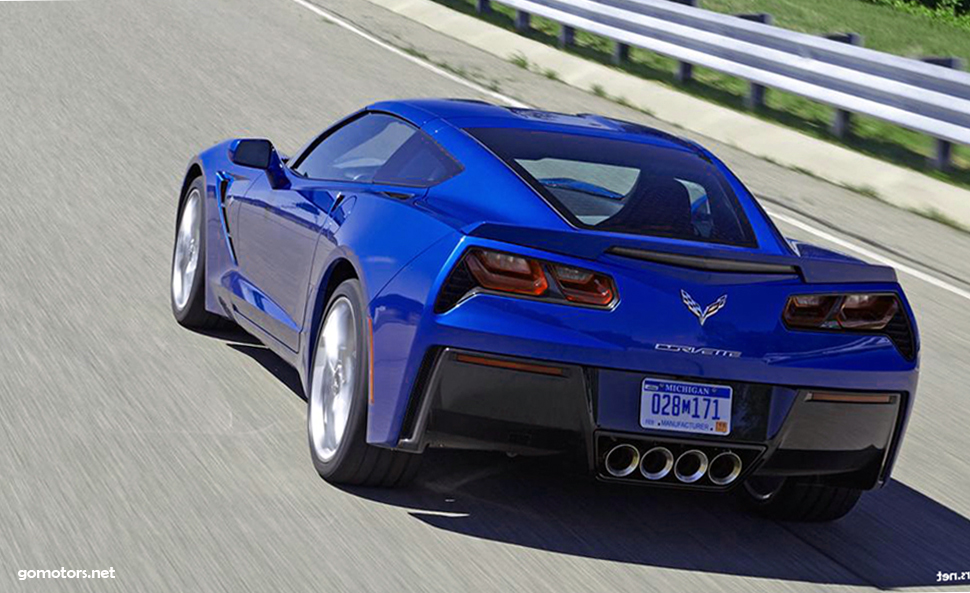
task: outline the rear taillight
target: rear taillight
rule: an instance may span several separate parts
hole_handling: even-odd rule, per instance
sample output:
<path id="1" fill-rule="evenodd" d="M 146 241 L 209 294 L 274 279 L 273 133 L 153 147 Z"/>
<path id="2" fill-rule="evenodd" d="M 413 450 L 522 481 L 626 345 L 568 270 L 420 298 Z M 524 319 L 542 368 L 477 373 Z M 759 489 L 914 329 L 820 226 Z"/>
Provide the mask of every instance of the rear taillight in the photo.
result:
<path id="1" fill-rule="evenodd" d="M 444 285 L 435 304 L 435 310 L 440 313 L 450 309 L 465 297 L 478 291 L 510 294 L 557 302 L 603 308 L 609 308 L 617 301 L 617 293 L 614 281 L 608 275 L 581 268 L 556 264 L 520 255 L 478 248 L 473 248 L 467 252 L 449 276 Z"/>
<path id="2" fill-rule="evenodd" d="M 790 327 L 809 329 L 826 328 L 834 328 L 838 327 L 833 318 L 833 314 L 842 297 L 830 295 L 796 295 L 788 299 L 783 316 L 785 323 Z"/>
<path id="3" fill-rule="evenodd" d="M 850 332 L 881 333 L 889 337 L 904 356 L 911 359 L 915 356 L 915 337 L 911 324 L 897 296 L 893 294 L 850 293 L 846 294 L 795 295 L 789 297 L 783 313 L 783 320 L 787 328 L 801 330 L 829 330 Z"/>
<path id="4" fill-rule="evenodd" d="M 796 295 L 789 297 L 783 315 L 787 327 L 803 329 L 838 329 L 872 331 L 879 331 L 886 327 L 899 310 L 899 301 L 895 295 L 885 294 L 846 294 L 842 295 Z"/>
<path id="5" fill-rule="evenodd" d="M 540 296 L 546 292 L 549 285 L 540 263 L 536 260 L 506 253 L 476 249 L 469 252 L 465 259 L 466 264 L 474 277 L 482 287 L 493 290 L 533 296 Z"/>
<path id="6" fill-rule="evenodd" d="M 897 298 L 892 295 L 880 295 L 852 294 L 845 297 L 841 306 L 837 319 L 840 326 L 846 329 L 873 330 L 881 330 L 885 328 L 899 310 L 899 304 Z"/>
<path id="7" fill-rule="evenodd" d="M 551 265 L 550 269 L 564 297 L 569 301 L 591 305 L 608 306 L 614 299 L 615 290 L 612 279 L 608 276 L 587 270 L 572 267 L 557 265 Z"/>

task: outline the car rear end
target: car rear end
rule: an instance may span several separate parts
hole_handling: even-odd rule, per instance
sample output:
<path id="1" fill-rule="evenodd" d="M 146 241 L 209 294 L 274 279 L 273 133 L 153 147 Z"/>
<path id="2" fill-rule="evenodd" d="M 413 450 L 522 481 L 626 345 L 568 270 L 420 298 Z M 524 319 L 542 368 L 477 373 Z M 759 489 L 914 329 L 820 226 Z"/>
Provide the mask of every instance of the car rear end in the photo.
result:
<path id="1" fill-rule="evenodd" d="M 561 216 L 560 224 L 467 221 L 456 243 L 430 250 L 397 278 L 390 291 L 412 284 L 412 276 L 437 268 L 426 305 L 407 339 L 411 354 L 402 369 L 403 391 L 394 409 L 378 408 L 370 437 L 389 446 L 418 452 L 429 446 L 493 449 L 518 453 L 579 452 L 591 471 L 603 480 L 705 490 L 727 490 L 758 477 L 785 479 L 859 491 L 887 482 L 917 387 L 919 343 L 912 312 L 893 271 L 820 249 L 787 243 L 743 186 L 717 159 L 696 145 L 629 124 L 584 116 L 582 126 L 557 115 L 535 124 L 527 113 L 519 118 L 456 122 L 493 159 L 501 160 L 522 181 L 520 194 L 475 201 L 459 175 L 452 186 L 433 189 L 427 208 L 455 212 L 471 207 L 503 217 L 520 200 L 542 200 Z"/>
<path id="2" fill-rule="evenodd" d="M 898 285 L 890 277 L 852 284 L 807 277 L 797 264 L 748 272 L 746 263 L 721 258 L 718 272 L 710 270 L 710 258 L 683 256 L 671 265 L 656 251 L 605 252 L 593 262 L 547 251 L 471 236 L 462 245 L 439 292 L 435 315 L 422 330 L 416 350 L 426 354 L 401 427 L 399 447 L 415 449 L 432 446 L 487 448 L 527 454 L 578 450 L 601 479 L 725 490 L 752 473 L 785 476 L 824 476 L 827 482 L 866 490 L 886 481 L 917 383 L 916 337 L 911 311 Z M 497 254 L 490 261 L 501 271 L 501 257 L 546 279 L 544 296 L 509 293 L 495 277 L 480 276 L 482 254 Z M 568 299 L 569 282 L 586 273 L 610 286 L 611 297 L 600 303 L 583 303 Z M 702 322 L 689 303 L 698 303 L 703 313 L 721 298 L 721 306 Z M 601 293 L 591 288 L 590 301 Z"/>

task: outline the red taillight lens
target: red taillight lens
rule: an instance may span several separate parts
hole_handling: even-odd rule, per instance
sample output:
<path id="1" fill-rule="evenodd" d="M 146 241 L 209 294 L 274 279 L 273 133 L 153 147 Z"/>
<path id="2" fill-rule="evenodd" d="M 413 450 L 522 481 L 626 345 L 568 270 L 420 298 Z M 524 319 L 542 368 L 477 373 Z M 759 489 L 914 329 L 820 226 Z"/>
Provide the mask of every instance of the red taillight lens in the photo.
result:
<path id="1" fill-rule="evenodd" d="M 540 264 L 537 260 L 505 253 L 475 249 L 471 251 L 466 259 L 467 266 L 474 277 L 481 286 L 488 289 L 525 295 L 540 296 L 548 290 L 548 282 Z"/>
<path id="2" fill-rule="evenodd" d="M 505 293 L 536 297 L 547 301 L 607 308 L 618 300 L 617 290 L 613 279 L 608 275 L 581 268 L 567 266 L 520 255 L 480 248 L 471 248 L 454 269 L 443 286 L 435 305 L 436 312 L 447 311 L 478 288 Z"/>
<path id="3" fill-rule="evenodd" d="M 835 325 L 825 325 L 830 323 L 836 308 L 842 297 L 829 295 L 798 295 L 789 298 L 783 315 L 785 323 L 792 327 L 815 329 L 829 327 L 838 327 Z"/>
<path id="4" fill-rule="evenodd" d="M 605 275 L 573 267 L 557 265 L 552 265 L 551 270 L 564 297 L 571 302 L 593 305 L 604 306 L 611 304 L 614 300 L 615 290 L 612 279 Z"/>
<path id="5" fill-rule="evenodd" d="M 872 330 L 881 330 L 885 328 L 896 314 L 899 308 L 898 300 L 893 295 L 878 295 L 854 294 L 845 296 L 837 320 L 841 327 L 847 329 Z"/>
<path id="6" fill-rule="evenodd" d="M 899 310 L 899 302 L 896 296 L 883 294 L 848 294 L 846 295 L 798 295 L 789 297 L 783 314 L 783 318 L 787 326 L 800 329 L 840 329 L 870 331 L 884 330 Z"/>

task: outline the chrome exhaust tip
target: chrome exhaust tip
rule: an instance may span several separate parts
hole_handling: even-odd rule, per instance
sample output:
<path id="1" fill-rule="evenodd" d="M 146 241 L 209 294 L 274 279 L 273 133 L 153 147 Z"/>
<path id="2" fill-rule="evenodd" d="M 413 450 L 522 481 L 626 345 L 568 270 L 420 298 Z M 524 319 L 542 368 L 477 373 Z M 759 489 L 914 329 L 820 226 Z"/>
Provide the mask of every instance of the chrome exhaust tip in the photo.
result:
<path id="1" fill-rule="evenodd" d="M 638 468 L 640 460 L 640 455 L 638 449 L 632 445 L 628 444 L 620 444 L 612 448 L 607 454 L 604 461 L 604 465 L 608 474 L 614 477 L 620 478 L 628 476 L 634 472 Z"/>
<path id="2" fill-rule="evenodd" d="M 737 479 L 741 472 L 742 468 L 742 462 L 739 456 L 732 452 L 722 452 L 714 457 L 710 462 L 709 475 L 711 482 L 717 485 L 722 486 L 730 484 Z"/>
<path id="3" fill-rule="evenodd" d="M 655 481 L 666 477 L 670 472 L 674 465 L 674 457 L 671 451 L 667 448 L 658 446 L 651 449 L 642 455 L 639 466 L 640 472 L 644 478 Z"/>
<path id="4" fill-rule="evenodd" d="M 706 473 L 708 466 L 708 458 L 701 450 L 691 449 L 681 454 L 677 459 L 674 465 L 675 478 L 684 483 L 694 483 L 701 479 Z"/>

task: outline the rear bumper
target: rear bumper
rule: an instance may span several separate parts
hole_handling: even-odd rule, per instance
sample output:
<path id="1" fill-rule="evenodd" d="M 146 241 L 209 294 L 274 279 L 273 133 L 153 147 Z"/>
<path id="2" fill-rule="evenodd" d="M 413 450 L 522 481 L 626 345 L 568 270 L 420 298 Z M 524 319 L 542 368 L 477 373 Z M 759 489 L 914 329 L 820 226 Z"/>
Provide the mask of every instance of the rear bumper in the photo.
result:
<path id="1" fill-rule="evenodd" d="M 703 382 L 730 385 L 735 392 L 731 434 L 718 437 L 644 429 L 639 425 L 640 385 L 647 371 L 630 371 L 509 356 L 452 348 L 433 348 L 428 351 L 412 393 L 396 445 L 401 450 L 420 451 L 427 447 L 476 448 L 527 454 L 573 452 L 600 478 L 672 486 L 686 486 L 672 475 L 651 482 L 637 473 L 617 478 L 605 470 L 605 455 L 616 444 L 631 444 L 642 453 L 659 446 L 678 454 L 697 448 L 710 458 L 727 451 L 738 454 L 744 461 L 740 478 L 727 485 L 716 485 L 707 477 L 689 485 L 694 488 L 727 489 L 750 475 L 819 476 L 829 483 L 865 489 L 879 486 L 887 480 L 905 427 L 910 401 L 909 391 L 894 391 L 884 403 L 853 403 L 810 400 L 811 386 L 782 386 L 702 377 Z M 698 377 L 649 372 L 651 376 L 690 381 Z"/>

